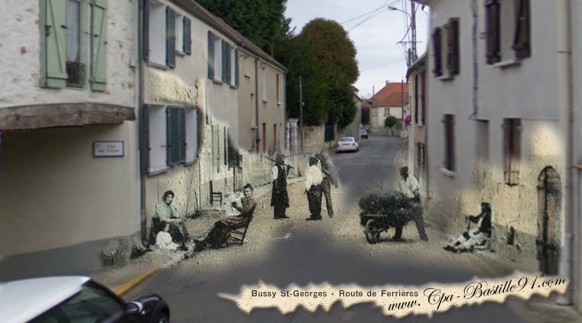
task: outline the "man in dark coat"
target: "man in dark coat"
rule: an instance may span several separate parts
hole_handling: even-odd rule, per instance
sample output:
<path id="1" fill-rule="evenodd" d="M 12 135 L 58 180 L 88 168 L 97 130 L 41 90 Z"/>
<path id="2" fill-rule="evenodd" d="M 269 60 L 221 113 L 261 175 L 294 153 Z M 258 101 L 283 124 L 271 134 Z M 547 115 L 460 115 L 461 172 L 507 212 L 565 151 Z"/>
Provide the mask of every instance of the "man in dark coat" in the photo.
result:
<path id="1" fill-rule="evenodd" d="M 476 216 L 466 216 L 466 220 L 468 224 L 467 230 L 462 233 L 455 241 L 444 247 L 445 250 L 456 252 L 471 251 L 476 247 L 486 247 L 491 237 L 492 228 L 491 219 L 492 212 L 490 203 L 484 202 L 481 205 L 481 213 Z M 477 223 L 477 228 L 470 229 L 470 223 Z"/>
<path id="2" fill-rule="evenodd" d="M 284 163 L 285 156 L 279 153 L 277 155 L 275 164 L 272 169 L 272 189 L 271 204 L 274 208 L 274 219 L 282 219 L 289 217 L 285 214 L 286 210 L 289 206 L 289 200 L 287 188 L 287 177 L 290 167 Z"/>

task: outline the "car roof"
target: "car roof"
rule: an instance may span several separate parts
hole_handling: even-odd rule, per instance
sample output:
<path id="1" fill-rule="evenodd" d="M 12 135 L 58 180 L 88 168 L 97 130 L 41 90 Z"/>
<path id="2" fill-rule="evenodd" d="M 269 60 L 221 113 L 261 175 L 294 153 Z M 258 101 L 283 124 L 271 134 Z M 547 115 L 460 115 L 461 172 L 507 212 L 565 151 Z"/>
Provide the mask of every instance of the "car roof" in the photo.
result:
<path id="1" fill-rule="evenodd" d="M 53 277 L 34 278 L 0 283 L 0 302 L 2 309 L 0 312 L 0 322 L 6 323 L 11 322 L 25 322 L 34 318 L 66 300 L 80 291 L 82 287 L 91 278 L 82 276 L 59 276 Z"/>
<path id="2" fill-rule="evenodd" d="M 354 140 L 355 142 L 355 138 L 353 137 L 342 137 L 338 139 L 340 140 L 345 139 Z"/>

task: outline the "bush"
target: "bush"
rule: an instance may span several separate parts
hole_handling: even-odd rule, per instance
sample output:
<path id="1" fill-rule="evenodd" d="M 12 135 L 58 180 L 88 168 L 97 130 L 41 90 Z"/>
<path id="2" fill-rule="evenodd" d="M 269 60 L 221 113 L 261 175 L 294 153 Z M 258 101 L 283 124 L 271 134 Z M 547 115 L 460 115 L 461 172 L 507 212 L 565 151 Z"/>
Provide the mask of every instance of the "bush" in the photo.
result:
<path id="1" fill-rule="evenodd" d="M 390 216 L 399 222 L 405 222 L 409 221 L 414 213 L 418 211 L 419 206 L 415 204 L 401 192 L 393 190 L 382 192 L 375 192 L 366 194 L 359 199 L 359 206 L 364 214 L 381 214 Z"/>
<path id="2" fill-rule="evenodd" d="M 398 124 L 399 120 L 394 116 L 387 116 L 384 122 L 385 127 L 391 128 L 396 125 Z"/>

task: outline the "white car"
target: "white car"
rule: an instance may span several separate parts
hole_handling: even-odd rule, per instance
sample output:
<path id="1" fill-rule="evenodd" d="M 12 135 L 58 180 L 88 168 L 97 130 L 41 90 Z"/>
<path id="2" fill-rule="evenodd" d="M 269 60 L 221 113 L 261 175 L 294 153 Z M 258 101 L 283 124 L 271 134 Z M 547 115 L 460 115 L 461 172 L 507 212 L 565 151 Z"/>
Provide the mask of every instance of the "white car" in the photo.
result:
<path id="1" fill-rule="evenodd" d="M 19 280 L 0 283 L 0 323 L 19 323 L 26 322 L 30 323 L 77 322 L 146 322 L 169 323 L 169 308 L 162 298 L 154 294 L 132 302 L 126 302 L 105 287 L 95 282 L 88 277 L 78 276 L 60 276 Z"/>
<path id="2" fill-rule="evenodd" d="M 359 151 L 359 144 L 354 137 L 341 137 L 338 141 L 336 149 L 336 152 L 351 151 L 355 152 Z"/>

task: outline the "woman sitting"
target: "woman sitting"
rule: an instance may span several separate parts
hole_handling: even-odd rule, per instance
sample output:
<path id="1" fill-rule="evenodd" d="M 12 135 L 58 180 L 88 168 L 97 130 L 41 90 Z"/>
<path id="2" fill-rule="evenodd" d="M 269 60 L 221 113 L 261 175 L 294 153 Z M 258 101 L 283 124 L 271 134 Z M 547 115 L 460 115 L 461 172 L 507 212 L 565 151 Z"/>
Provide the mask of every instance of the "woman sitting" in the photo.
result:
<path id="1" fill-rule="evenodd" d="M 216 222 L 212 228 L 204 235 L 193 241 L 196 243 L 195 251 L 200 251 L 209 245 L 214 248 L 219 248 L 225 245 L 229 237 L 231 231 L 244 227 L 252 220 L 252 216 L 256 207 L 256 201 L 252 198 L 253 192 L 253 187 L 249 184 L 245 184 L 243 191 L 244 196 L 241 200 L 241 203 L 236 202 L 232 202 L 232 206 L 238 210 L 241 214 L 234 216 L 228 216 Z"/>
<path id="2" fill-rule="evenodd" d="M 492 228 L 491 221 L 491 214 L 492 212 L 490 203 L 483 202 L 481 205 L 481 213 L 476 216 L 467 216 L 466 219 L 468 223 L 467 230 L 460 235 L 455 241 L 444 247 L 445 250 L 456 252 L 472 251 L 474 247 L 487 245 L 485 244 L 490 240 Z M 477 228 L 470 229 L 470 223 L 477 223 Z"/>

